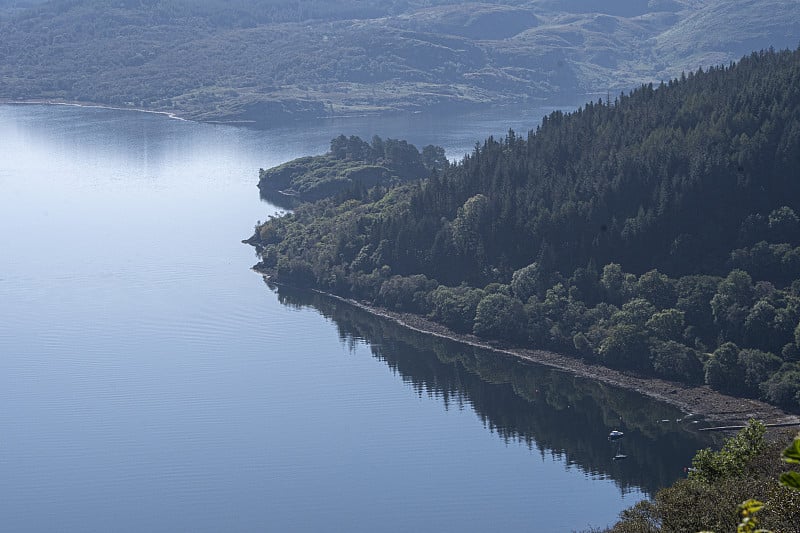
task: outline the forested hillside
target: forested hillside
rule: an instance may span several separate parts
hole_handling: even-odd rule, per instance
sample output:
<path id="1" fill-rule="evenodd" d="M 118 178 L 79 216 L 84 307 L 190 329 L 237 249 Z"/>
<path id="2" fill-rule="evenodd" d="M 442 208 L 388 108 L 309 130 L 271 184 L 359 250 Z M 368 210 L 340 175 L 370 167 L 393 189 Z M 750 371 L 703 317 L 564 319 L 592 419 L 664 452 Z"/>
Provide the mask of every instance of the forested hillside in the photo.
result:
<path id="1" fill-rule="evenodd" d="M 266 125 L 287 117 L 511 104 L 548 100 L 571 105 L 593 95 L 626 90 L 645 82 L 665 80 L 698 67 L 725 63 L 757 48 L 797 46 L 800 4 L 787 0 L 711 0 L 703 3 L 686 0 L 630 0 L 603 3 L 573 0 L 512 0 L 466 3 L 449 0 L 267 0 L 204 1 L 176 0 L 7 0 L 0 3 L 0 100 L 53 99 L 167 111 L 198 120 L 247 121 Z"/>
<path id="2" fill-rule="evenodd" d="M 696 72 L 658 87 L 646 85 L 611 102 L 597 101 L 568 114 L 555 112 L 524 137 L 510 132 L 504 139 L 488 139 L 463 160 L 408 186 L 377 188 L 343 202 L 330 199 L 300 206 L 294 213 L 257 226 L 253 240 L 262 258 L 259 268 L 289 283 L 315 287 L 396 309 L 427 315 L 456 331 L 569 353 L 606 365 L 693 383 L 704 381 L 719 390 L 763 398 L 788 408 L 800 409 L 800 75 L 800 50 L 755 53 L 736 64 Z"/>

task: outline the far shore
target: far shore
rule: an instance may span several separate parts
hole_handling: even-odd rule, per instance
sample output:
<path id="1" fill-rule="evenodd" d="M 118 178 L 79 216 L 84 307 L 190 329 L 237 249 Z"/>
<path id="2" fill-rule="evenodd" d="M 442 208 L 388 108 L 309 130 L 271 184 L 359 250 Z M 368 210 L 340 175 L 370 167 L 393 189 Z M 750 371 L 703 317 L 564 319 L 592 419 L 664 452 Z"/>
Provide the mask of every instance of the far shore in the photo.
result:
<path id="1" fill-rule="evenodd" d="M 64 100 L 34 99 L 17 100 L 4 98 L 0 98 L 0 105 L 47 105 L 75 107 L 93 109 L 99 109 L 145 113 L 155 115 L 160 115 L 172 119 L 187 122 L 191 122 L 239 127 L 251 127 L 259 124 L 254 120 L 243 119 L 231 120 L 220 120 L 211 118 L 204 120 L 193 118 L 189 118 L 182 116 L 177 112 L 153 110 L 137 107 L 117 106 L 86 102 L 77 102 Z"/>
<path id="2" fill-rule="evenodd" d="M 647 378 L 601 366 L 589 364 L 579 359 L 549 351 L 511 347 L 483 340 L 473 335 L 457 333 L 420 315 L 396 312 L 317 290 L 313 291 L 358 308 L 378 317 L 390 320 L 405 328 L 495 352 L 500 356 L 512 357 L 526 362 L 548 366 L 578 376 L 634 391 L 654 399 L 676 406 L 686 413 L 698 416 L 716 425 L 733 427 L 745 424 L 752 418 L 771 425 L 800 425 L 800 415 L 792 414 L 760 400 L 735 397 L 718 392 L 706 385 L 692 386 L 656 378 Z M 254 270 L 270 282 L 274 282 L 268 273 Z"/>
<path id="3" fill-rule="evenodd" d="M 102 109 L 120 111 L 126 111 L 159 115 L 172 119 L 183 121 L 232 126 L 251 127 L 258 124 L 257 120 L 245 119 L 220 120 L 211 118 L 202 120 L 181 116 L 178 112 L 162 111 L 142 108 L 138 107 L 116 106 L 104 104 L 53 99 L 27 99 L 21 100 L 5 98 L 0 98 L 0 105 L 50 105 Z M 315 118 L 324 119 L 335 119 L 377 116 L 389 113 L 402 113 L 398 110 L 377 110 L 372 112 L 364 111 L 331 115 L 322 115 Z M 420 113 L 420 110 L 413 113 Z"/>
<path id="4" fill-rule="evenodd" d="M 110 110 L 125 111 L 162 115 L 172 119 L 184 121 L 193 121 L 172 112 L 145 109 L 143 108 L 116 106 L 92 103 L 65 101 L 61 100 L 33 99 L 20 100 L 8 99 L 0 99 L 0 104 L 9 105 L 50 105 L 74 107 L 104 109 Z"/>

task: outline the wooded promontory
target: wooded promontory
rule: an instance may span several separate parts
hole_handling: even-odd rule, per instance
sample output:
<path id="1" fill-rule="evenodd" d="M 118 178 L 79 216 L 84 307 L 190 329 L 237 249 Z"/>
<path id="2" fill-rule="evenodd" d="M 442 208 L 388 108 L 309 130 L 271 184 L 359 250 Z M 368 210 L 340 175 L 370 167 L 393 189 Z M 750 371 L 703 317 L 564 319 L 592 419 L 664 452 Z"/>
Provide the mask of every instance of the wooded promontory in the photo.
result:
<path id="1" fill-rule="evenodd" d="M 365 191 L 377 186 L 390 186 L 425 177 L 434 169 L 442 170 L 448 163 L 443 148 L 430 145 L 423 148 L 421 152 L 413 145 L 405 141 L 393 139 L 383 139 L 376 135 L 370 144 L 356 136 L 348 137 L 341 135 L 331 140 L 330 151 L 323 155 L 302 157 L 271 169 L 260 169 L 258 186 L 263 198 L 281 206 L 291 207 L 300 202 L 317 200 L 333 196 L 342 199 L 348 195 L 361 197 Z"/>
<path id="2" fill-rule="evenodd" d="M 609 101 L 591 102 L 572 113 L 553 112 L 525 136 L 510 131 L 503 139 L 488 138 L 461 161 L 431 172 L 427 178 L 400 185 L 380 185 L 362 193 L 301 204 L 294 212 L 259 225 L 252 239 L 261 257 L 258 268 L 287 283 L 315 288 L 396 310 L 422 314 L 457 331 L 522 346 L 548 349 L 612 367 L 689 383 L 701 383 L 742 396 L 759 397 L 791 410 L 800 408 L 800 50 L 756 52 L 735 64 L 694 72 L 658 86 L 647 85 Z"/>

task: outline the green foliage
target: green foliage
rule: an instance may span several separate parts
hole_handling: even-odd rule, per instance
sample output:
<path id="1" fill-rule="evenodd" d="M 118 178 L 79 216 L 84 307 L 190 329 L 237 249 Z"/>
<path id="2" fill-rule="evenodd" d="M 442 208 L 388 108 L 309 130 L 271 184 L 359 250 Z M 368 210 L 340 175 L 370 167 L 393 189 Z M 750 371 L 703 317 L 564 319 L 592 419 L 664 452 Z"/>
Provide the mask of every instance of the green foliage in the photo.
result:
<path id="1" fill-rule="evenodd" d="M 684 332 L 686 328 L 685 313 L 676 309 L 672 308 L 660 311 L 653 314 L 646 323 L 646 327 L 659 339 L 680 342 L 683 338 Z"/>
<path id="2" fill-rule="evenodd" d="M 739 354 L 737 364 L 743 376 L 746 394 L 751 395 L 757 395 L 759 391 L 759 385 L 764 382 L 781 366 L 781 362 L 780 358 L 770 353 L 754 349 L 742 349 Z"/>
<path id="3" fill-rule="evenodd" d="M 781 474 L 780 479 L 781 484 L 795 490 L 800 490 L 800 473 L 796 472 L 788 472 Z"/>
<path id="4" fill-rule="evenodd" d="M 382 305 L 393 310 L 423 313 L 427 312 L 427 294 L 437 286 L 436 280 L 429 280 L 425 275 L 405 276 L 399 276 L 395 275 L 383 282 L 378 294 L 377 301 Z"/>
<path id="5" fill-rule="evenodd" d="M 525 303 L 531 296 L 539 295 L 543 295 L 546 281 L 543 277 L 545 276 L 538 264 L 534 263 L 515 271 L 512 276 L 511 283 L 511 287 L 514 295 Z"/>
<path id="6" fill-rule="evenodd" d="M 800 230 L 800 220 L 793 209 L 788 206 L 782 206 L 768 214 L 768 225 L 773 242 L 788 242 L 797 240 L 798 234 Z"/>
<path id="7" fill-rule="evenodd" d="M 620 264 L 610 263 L 603 267 L 602 275 L 600 279 L 600 286 L 604 289 L 606 298 L 611 303 L 619 304 L 626 299 L 625 275 Z"/>
<path id="8" fill-rule="evenodd" d="M 637 284 L 636 291 L 638 296 L 647 300 L 659 309 L 669 308 L 675 305 L 677 297 L 674 281 L 656 270 L 651 270 L 640 277 Z"/>
<path id="9" fill-rule="evenodd" d="M 764 508 L 764 504 L 759 501 L 754 499 L 750 499 L 740 504 L 738 509 L 741 520 L 737 528 L 737 533 L 770 533 L 766 530 L 758 529 L 759 521 L 755 515 Z"/>
<path id="10" fill-rule="evenodd" d="M 638 370 L 648 370 L 651 363 L 647 357 L 648 349 L 645 333 L 635 325 L 627 324 L 621 324 L 609 329 L 607 337 L 601 343 L 599 349 L 599 356 L 602 363 L 613 368 L 630 368 Z"/>
<path id="11" fill-rule="evenodd" d="M 660 490 L 651 501 L 643 502 L 623 512 L 620 521 L 610 530 L 615 533 L 642 533 L 708 531 L 767 532 L 796 532 L 800 526 L 800 491 L 795 489 L 795 482 L 800 475 L 794 470 L 786 471 L 778 459 L 781 455 L 787 463 L 800 462 L 800 437 L 796 437 L 787 449 L 781 441 L 767 442 L 764 438 L 764 426 L 752 420 L 746 428 L 727 440 L 718 453 L 707 449 L 698 452 L 693 462 L 694 468 L 689 479 L 676 482 L 673 486 Z M 775 482 L 779 476 L 782 484 Z"/>
<path id="12" fill-rule="evenodd" d="M 650 349 L 651 364 L 656 375 L 663 378 L 686 383 L 698 384 L 703 382 L 703 366 L 695 350 L 678 342 L 670 340 L 664 342 L 655 342 Z"/>
<path id="13" fill-rule="evenodd" d="M 782 455 L 784 461 L 790 464 L 800 464 L 800 436 L 798 436 L 788 448 L 783 451 Z M 794 490 L 800 491 L 800 473 L 796 471 L 789 471 L 781 474 L 780 479 L 781 484 Z"/>
<path id="14" fill-rule="evenodd" d="M 448 287 L 441 285 L 430 293 L 428 297 L 431 309 L 429 317 L 444 324 L 457 332 L 468 333 L 472 332 L 478 305 L 486 294 L 483 290 L 462 285 L 458 287 Z"/>
<path id="15" fill-rule="evenodd" d="M 705 365 L 705 381 L 714 388 L 726 392 L 734 393 L 738 390 L 744 390 L 743 379 L 738 367 L 739 355 L 740 350 L 734 343 L 728 342 L 721 345 L 711 356 Z"/>
<path id="16" fill-rule="evenodd" d="M 741 476 L 749 460 L 761 453 L 766 445 L 764 437 L 766 428 L 763 424 L 752 419 L 746 427 L 734 436 L 727 440 L 720 451 L 715 452 L 707 448 L 699 451 L 692 461 L 693 469 L 690 474 L 690 479 L 698 480 L 711 484 L 726 478 Z"/>
<path id="17" fill-rule="evenodd" d="M 485 195 L 478 194 L 466 200 L 458 210 L 455 218 L 452 223 L 453 241 L 459 253 L 464 256 L 473 258 L 478 265 L 485 260 L 485 251 L 487 246 L 486 237 L 486 230 L 490 225 L 489 201 Z"/>
<path id="18" fill-rule="evenodd" d="M 519 340 L 523 334 L 521 326 L 525 324 L 523 305 L 518 299 L 499 293 L 493 293 L 484 297 L 477 306 L 474 327 L 474 333 L 479 336 L 490 338 L 513 340 Z"/>
<path id="19" fill-rule="evenodd" d="M 738 502 L 745 500 L 750 488 L 739 481 L 730 479 L 712 485 L 692 480 L 680 480 L 672 486 L 658 492 L 654 498 L 654 503 L 649 510 L 648 517 L 651 521 L 656 521 L 654 516 L 659 517 L 658 526 L 650 531 L 671 533 L 703 531 L 736 531 L 740 522 Z M 612 531 L 626 531 L 615 526 Z M 632 529 L 638 533 L 642 530 Z"/>
<path id="20" fill-rule="evenodd" d="M 749 247 L 742 248 L 733 250 L 730 255 L 730 263 L 734 268 L 748 271 L 760 279 L 771 279 L 783 284 L 791 282 L 800 270 L 800 249 L 787 242 L 772 244 L 762 240 Z"/>
<path id="21" fill-rule="evenodd" d="M 768 530 L 758 528 L 760 519 L 755 515 L 765 508 L 765 504 L 758 500 L 752 498 L 745 501 L 738 506 L 738 513 L 740 521 L 737 527 L 737 533 L 772 533 Z M 790 446 L 782 452 L 783 460 L 788 463 L 800 463 L 800 437 L 796 437 Z M 779 480 L 781 485 L 788 488 L 796 491 L 800 491 L 800 473 L 793 471 L 781 473 Z M 700 532 L 703 533 L 712 533 L 710 532 Z"/>
<path id="22" fill-rule="evenodd" d="M 793 441 L 793 443 L 788 448 L 783 451 L 782 456 L 784 460 L 788 463 L 793 464 L 800 464 L 800 436 Z"/>
<path id="23" fill-rule="evenodd" d="M 707 347 L 717 341 L 718 329 L 715 325 L 713 313 L 710 303 L 715 294 L 720 281 L 719 277 L 697 275 L 695 276 L 685 276 L 678 279 L 676 283 L 678 297 L 676 308 L 684 313 L 687 325 L 691 325 L 690 336 L 689 340 Z"/>
<path id="24" fill-rule="evenodd" d="M 446 156 L 444 148 L 432 145 L 426 145 L 421 152 L 422 163 L 428 168 L 440 171 L 444 170 L 449 164 L 449 162 Z"/>
<path id="25" fill-rule="evenodd" d="M 711 305 L 715 321 L 719 326 L 726 338 L 736 341 L 741 341 L 744 324 L 754 296 L 752 279 L 746 271 L 734 270 L 719 284 L 717 291 L 711 301 Z"/>
<path id="26" fill-rule="evenodd" d="M 796 363 L 782 366 L 780 370 L 774 374 L 760 385 L 763 396 L 770 402 L 786 409 L 795 411 L 800 409 L 800 367 Z"/>

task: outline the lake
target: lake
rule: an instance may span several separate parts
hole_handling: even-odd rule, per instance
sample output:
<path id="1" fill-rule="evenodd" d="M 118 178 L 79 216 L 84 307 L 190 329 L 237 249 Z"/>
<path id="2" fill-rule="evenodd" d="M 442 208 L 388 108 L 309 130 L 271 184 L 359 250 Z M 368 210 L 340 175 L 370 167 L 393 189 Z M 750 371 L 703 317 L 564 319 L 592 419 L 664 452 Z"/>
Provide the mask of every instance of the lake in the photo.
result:
<path id="1" fill-rule="evenodd" d="M 681 476 L 696 448 L 707 445 L 677 410 L 632 393 L 406 330 L 339 302 L 300 291 L 272 288 L 248 268 L 257 261 L 251 248 L 240 243 L 252 233 L 253 225 L 280 210 L 259 200 L 257 171 L 305 154 L 322 153 L 337 134 L 405 138 L 419 147 L 432 143 L 443 146 L 451 159 L 460 157 L 486 136 L 534 128 L 546 109 L 439 116 L 357 117 L 291 124 L 260 130 L 187 122 L 152 114 L 66 106 L 4 106 L 0 107 L 0 515 L 4 530 L 25 532 L 408 531 L 572 531 L 611 524 L 619 512 Z M 627 436 L 616 445 L 605 438 L 611 429 L 623 429 Z"/>

